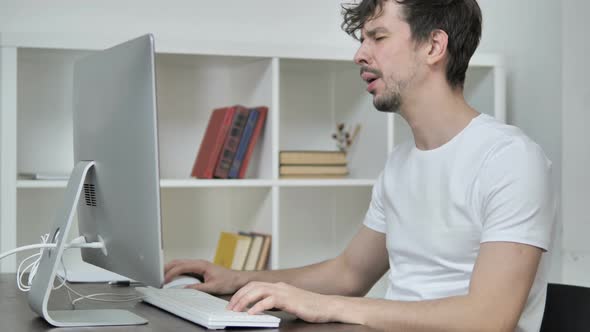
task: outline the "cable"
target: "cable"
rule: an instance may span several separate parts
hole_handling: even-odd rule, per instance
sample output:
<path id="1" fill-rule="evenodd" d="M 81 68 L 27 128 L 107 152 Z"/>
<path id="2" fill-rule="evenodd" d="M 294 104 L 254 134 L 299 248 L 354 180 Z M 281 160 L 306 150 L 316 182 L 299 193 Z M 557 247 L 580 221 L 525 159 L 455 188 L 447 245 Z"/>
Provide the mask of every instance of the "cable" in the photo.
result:
<path id="1" fill-rule="evenodd" d="M 143 296 L 137 296 L 137 294 L 133 294 L 131 293 L 127 294 L 107 293 L 99 293 L 87 295 L 83 295 L 72 288 L 66 282 L 65 287 L 70 291 L 80 297 L 71 301 L 72 305 L 75 306 L 75 303 L 84 300 L 89 300 L 101 302 L 126 302 L 140 300 L 144 298 Z M 109 296 L 122 297 L 127 299 L 104 299 L 94 298 L 99 296 Z"/>
<path id="2" fill-rule="evenodd" d="M 28 245 L 16 248 L 8 251 L 4 253 L 0 254 L 0 260 L 17 253 L 22 251 L 29 250 L 38 249 L 53 248 L 57 247 L 57 243 L 44 243 L 38 244 Z M 104 248 L 104 243 L 100 242 L 84 243 L 75 242 L 76 239 L 70 243 L 66 245 L 66 249 L 69 248 L 95 248 L 100 249 Z"/>
<path id="3" fill-rule="evenodd" d="M 30 290 L 33 279 L 37 271 L 38 266 L 44 251 L 47 248 L 54 248 L 58 245 L 55 243 L 47 243 L 50 234 L 41 235 L 41 243 L 37 244 L 24 246 L 11 250 L 0 255 L 0 260 L 16 253 L 27 250 L 40 249 L 38 253 L 32 255 L 24 259 L 19 265 L 17 269 L 16 279 L 18 288 L 22 291 L 26 292 Z M 86 243 L 84 237 L 80 236 L 71 241 L 70 243 L 66 244 L 65 249 L 76 248 L 104 248 L 104 243 L 100 242 Z M 23 276 L 29 269 L 30 271 L 27 283 L 23 282 Z M 25 263 L 34 258 L 34 261 L 22 269 Z M 53 289 L 60 289 L 64 284 L 66 280 L 62 280 L 62 284 Z"/>
<path id="4" fill-rule="evenodd" d="M 31 288 L 32 283 L 45 249 L 50 248 L 54 248 L 58 245 L 54 243 L 47 243 L 50 234 L 41 235 L 41 243 L 32 245 L 23 246 L 9 251 L 0 255 L 0 260 L 21 251 L 36 249 L 40 249 L 39 252 L 27 257 L 21 261 L 17 269 L 16 279 L 18 288 L 24 292 L 28 292 Z M 73 289 L 67 282 L 67 271 L 62 254 L 60 262 L 64 270 L 64 278 L 56 274 L 56 278 L 62 282 L 57 286 L 53 285 L 53 291 L 65 287 L 68 293 L 68 296 L 73 307 L 78 302 L 84 300 L 89 300 L 103 302 L 123 302 L 136 301 L 145 298 L 136 294 L 98 293 L 96 294 L 84 295 Z M 85 243 L 85 237 L 81 236 L 66 244 L 65 249 L 78 248 L 93 248 L 100 249 L 104 248 L 104 242 Z M 23 277 L 29 269 L 30 271 L 27 282 L 23 281 Z M 112 296 L 117 299 L 107 299 L 98 297 Z M 71 293 L 77 294 L 78 298 L 72 299 Z"/>

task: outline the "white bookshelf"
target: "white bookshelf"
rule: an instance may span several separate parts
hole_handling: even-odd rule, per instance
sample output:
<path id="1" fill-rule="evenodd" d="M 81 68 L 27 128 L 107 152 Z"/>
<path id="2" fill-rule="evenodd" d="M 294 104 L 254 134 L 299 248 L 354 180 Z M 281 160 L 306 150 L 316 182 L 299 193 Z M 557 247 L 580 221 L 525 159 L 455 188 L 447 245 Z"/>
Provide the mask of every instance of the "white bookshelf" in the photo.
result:
<path id="1" fill-rule="evenodd" d="M 156 35 L 156 57 L 162 209 L 165 258 L 188 257 L 212 259 L 219 231 L 253 230 L 272 234 L 271 268 L 290 267 L 324 260 L 339 253 L 358 229 L 370 201 L 371 189 L 395 143 L 411 137 L 408 128 L 397 116 L 376 111 L 351 60 L 355 50 L 295 45 L 262 45 L 208 42 Z M 79 36 L 75 34 L 20 34 L 0 35 L 0 252 L 35 241 L 50 227 L 67 181 L 35 181 L 16 178 L 19 172 L 50 172 L 68 174 L 73 166 L 72 137 L 72 67 L 76 60 L 94 51 L 112 46 L 136 36 Z M 201 180 L 188 177 L 212 108 L 240 103 L 248 106 L 265 105 L 270 109 L 265 128 L 250 164 L 246 180 Z M 362 125 L 359 137 L 349 154 L 350 177 L 343 179 L 279 179 L 278 174 L 278 154 L 281 149 L 336 149 L 331 135 L 337 122 Z M 492 54 L 476 54 L 470 65 L 465 91 L 468 101 L 479 110 L 505 120 L 506 82 L 502 57 Z M 0 272 L 14 272 L 22 255 L 2 263 Z M 370 293 L 379 297 L 385 288 L 382 282 Z"/>

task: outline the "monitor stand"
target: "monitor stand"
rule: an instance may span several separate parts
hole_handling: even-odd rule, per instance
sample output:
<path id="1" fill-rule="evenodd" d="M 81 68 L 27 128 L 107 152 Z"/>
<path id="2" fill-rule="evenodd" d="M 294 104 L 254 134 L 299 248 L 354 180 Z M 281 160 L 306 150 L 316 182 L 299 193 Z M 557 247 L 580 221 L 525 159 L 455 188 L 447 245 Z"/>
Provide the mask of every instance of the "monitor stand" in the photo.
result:
<path id="1" fill-rule="evenodd" d="M 56 248 L 45 248 L 39 266 L 33 280 L 28 296 L 28 301 L 31 308 L 53 326 L 62 327 L 97 326 L 130 325 L 146 324 L 147 320 L 128 311 L 113 309 L 91 310 L 48 310 L 48 302 L 50 294 L 53 289 L 56 272 L 66 245 L 64 241 L 69 233 L 73 218 L 87 174 L 91 168 L 95 165 L 95 161 L 82 161 L 75 165 L 66 188 L 64 204 L 58 212 L 51 231 L 49 242 L 57 243 Z"/>

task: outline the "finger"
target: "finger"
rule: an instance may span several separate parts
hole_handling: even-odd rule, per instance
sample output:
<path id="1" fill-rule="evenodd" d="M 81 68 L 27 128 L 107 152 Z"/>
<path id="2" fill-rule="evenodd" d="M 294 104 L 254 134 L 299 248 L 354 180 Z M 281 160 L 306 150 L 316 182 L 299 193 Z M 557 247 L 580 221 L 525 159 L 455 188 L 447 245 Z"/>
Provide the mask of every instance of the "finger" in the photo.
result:
<path id="1" fill-rule="evenodd" d="M 199 274 L 205 276 L 205 273 L 208 267 L 208 262 L 201 260 L 187 260 L 176 265 L 169 270 L 165 275 L 165 282 L 170 282 L 174 277 L 182 274 L 191 273 Z"/>
<path id="2" fill-rule="evenodd" d="M 174 267 L 186 261 L 184 260 L 182 260 L 176 259 L 169 262 L 165 265 L 164 270 L 165 273 Z"/>
<path id="3" fill-rule="evenodd" d="M 274 295 L 268 287 L 260 287 L 260 286 L 251 289 L 248 293 L 242 296 L 239 300 L 233 307 L 231 310 L 240 312 L 247 310 L 248 306 L 255 303 L 260 301 L 265 298 Z"/>
<path id="4" fill-rule="evenodd" d="M 238 303 L 242 297 L 250 291 L 250 290 L 258 285 L 262 284 L 263 283 L 255 282 L 250 282 L 244 286 L 237 291 L 231 298 L 228 304 L 227 308 L 228 310 L 232 310 L 236 303 Z"/>
<path id="5" fill-rule="evenodd" d="M 276 297 L 274 296 L 269 296 L 260 301 L 250 308 L 247 312 L 249 314 L 253 315 L 258 314 L 276 307 L 277 306 L 276 301 Z"/>
<path id="6" fill-rule="evenodd" d="M 197 283 L 185 286 L 185 288 L 189 289 L 193 289 L 204 292 L 209 293 L 217 293 L 216 289 L 217 285 L 214 283 L 208 282 L 210 283 L 204 282 L 206 283 Z"/>
<path id="7" fill-rule="evenodd" d="M 174 266 L 174 267 L 165 272 L 164 279 L 164 283 L 168 283 L 175 277 L 181 274 L 181 267 L 179 266 Z"/>
<path id="8" fill-rule="evenodd" d="M 204 270 L 193 263 L 191 263 L 185 262 L 185 263 L 177 265 L 170 269 L 165 275 L 165 283 L 167 283 L 171 281 L 176 276 L 190 272 L 198 273 L 200 273 L 195 271 L 200 271 Z"/>

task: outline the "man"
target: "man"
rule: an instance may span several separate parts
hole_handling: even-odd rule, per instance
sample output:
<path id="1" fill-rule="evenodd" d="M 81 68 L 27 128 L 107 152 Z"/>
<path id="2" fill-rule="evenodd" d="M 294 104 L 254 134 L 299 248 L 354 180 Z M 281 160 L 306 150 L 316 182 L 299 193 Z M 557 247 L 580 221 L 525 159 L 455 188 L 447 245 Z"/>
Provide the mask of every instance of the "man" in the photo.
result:
<path id="1" fill-rule="evenodd" d="M 231 271 L 204 261 L 173 261 L 166 266 L 166 281 L 179 274 L 192 272 L 202 274 L 206 282 L 192 287 L 211 293 L 234 293 L 228 309 L 256 313 L 272 308 L 288 311 L 309 322 L 334 321 L 366 325 L 383 330 L 420 331 L 538 331 L 542 317 L 546 291 L 547 259 L 544 254 L 550 246 L 555 207 L 550 180 L 550 164 L 539 147 L 519 130 L 478 113 L 465 102 L 462 89 L 468 63 L 478 44 L 481 33 L 481 11 L 475 0 L 364 0 L 358 5 L 345 8 L 343 29 L 355 37 L 360 29 L 360 45 L 354 60 L 378 110 L 397 113 L 408 121 L 415 140 L 395 147 L 374 187 L 372 199 L 362 227 L 342 254 L 331 260 L 296 269 L 258 272 Z M 361 298 L 372 286 L 389 268 L 389 286 L 385 299 Z"/>

